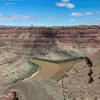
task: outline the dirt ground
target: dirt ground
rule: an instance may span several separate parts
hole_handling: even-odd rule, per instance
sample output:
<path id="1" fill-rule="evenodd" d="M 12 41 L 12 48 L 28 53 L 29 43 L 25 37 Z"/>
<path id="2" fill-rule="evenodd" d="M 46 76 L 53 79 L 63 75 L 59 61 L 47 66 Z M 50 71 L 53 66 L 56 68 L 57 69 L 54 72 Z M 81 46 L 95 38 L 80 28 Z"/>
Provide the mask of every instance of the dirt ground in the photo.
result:
<path id="1" fill-rule="evenodd" d="M 68 62 L 57 64 L 44 61 L 36 60 L 31 60 L 31 62 L 33 62 L 37 64 L 41 67 L 39 71 L 35 74 L 32 75 L 31 78 L 36 78 L 34 77 L 39 78 L 51 78 L 57 81 L 63 77 L 66 71 L 70 69 L 73 65 L 74 64 L 80 61 L 80 60 Z"/>

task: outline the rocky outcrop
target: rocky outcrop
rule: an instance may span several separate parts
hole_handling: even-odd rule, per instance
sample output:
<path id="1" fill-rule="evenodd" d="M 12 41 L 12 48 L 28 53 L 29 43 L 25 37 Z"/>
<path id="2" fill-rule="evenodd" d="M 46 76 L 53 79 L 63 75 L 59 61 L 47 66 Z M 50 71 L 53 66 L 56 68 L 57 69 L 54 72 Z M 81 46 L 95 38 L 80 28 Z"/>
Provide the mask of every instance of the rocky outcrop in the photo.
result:
<path id="1" fill-rule="evenodd" d="M 100 30 L 100 26 L 72 26 L 70 27 L 0 27 L 0 41 L 8 46 L 4 49 L 6 49 L 18 54 L 23 54 L 28 56 L 29 57 L 45 57 L 45 55 L 48 59 L 51 54 L 51 53 L 57 55 L 59 60 L 60 57 L 64 58 L 76 56 L 84 56 L 90 53 L 90 54 L 96 52 L 100 47 L 100 40 L 99 36 Z"/>
<path id="2" fill-rule="evenodd" d="M 26 57 L 21 55 L 17 55 L 10 52 L 1 51 L 0 54 L 0 91 L 1 93 L 1 88 L 6 85 L 8 85 L 14 83 L 18 81 L 20 81 L 26 78 L 31 76 L 30 73 L 32 74 L 32 70 L 34 74 L 34 71 L 35 73 L 33 66 L 31 66 L 28 62 Z"/>
<path id="3" fill-rule="evenodd" d="M 91 67 L 91 70 L 90 68 L 88 64 L 87 64 L 85 60 L 82 61 L 73 65 L 73 68 L 70 69 L 69 72 L 65 72 L 67 73 L 67 77 L 65 76 L 59 83 L 63 89 L 63 93 L 65 98 L 67 98 L 64 100 L 71 100 L 69 99 L 80 100 L 99 100 L 100 98 L 100 84 L 99 86 L 100 82 L 100 59 L 99 61 L 100 55 L 100 51 L 98 52 L 97 52 L 91 56 L 89 56 L 90 59 L 93 64 Z"/>
<path id="4" fill-rule="evenodd" d="M 10 86 L 6 89 L 5 90 L 3 93 L 5 95 L 7 95 L 11 92 L 16 92 L 17 98 L 19 98 L 19 100 L 64 100 L 63 94 L 62 93 L 62 89 L 56 84 L 58 83 L 54 81 L 49 79 L 27 79 L 29 80 L 25 80 L 21 82 L 14 84 Z M 6 99 L 1 99 L 4 100 Z"/>

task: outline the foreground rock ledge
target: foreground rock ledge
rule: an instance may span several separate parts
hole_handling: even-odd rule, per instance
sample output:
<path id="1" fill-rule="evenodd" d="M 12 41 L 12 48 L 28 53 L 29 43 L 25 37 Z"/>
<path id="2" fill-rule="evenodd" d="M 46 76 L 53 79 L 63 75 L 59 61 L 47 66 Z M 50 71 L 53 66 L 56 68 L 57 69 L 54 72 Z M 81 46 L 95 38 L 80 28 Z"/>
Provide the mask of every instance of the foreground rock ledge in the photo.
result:
<path id="1" fill-rule="evenodd" d="M 19 82 L 10 86 L 6 89 L 5 89 L 3 94 L 7 94 L 6 95 L 12 91 L 16 92 L 17 96 L 19 99 L 20 100 L 64 100 L 63 96 L 62 91 L 55 81 L 48 79 L 30 79 L 32 80 L 28 79 L 30 80 L 25 80 L 21 82 Z M 1 100 L 6 100 L 4 99 L 0 99 Z"/>

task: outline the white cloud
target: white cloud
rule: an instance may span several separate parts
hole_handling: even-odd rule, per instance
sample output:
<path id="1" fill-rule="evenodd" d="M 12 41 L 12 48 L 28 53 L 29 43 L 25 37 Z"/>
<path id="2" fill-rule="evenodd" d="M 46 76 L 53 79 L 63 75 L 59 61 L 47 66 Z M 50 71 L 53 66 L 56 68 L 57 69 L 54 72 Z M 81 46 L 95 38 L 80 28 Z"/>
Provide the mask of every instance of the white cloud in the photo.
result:
<path id="1" fill-rule="evenodd" d="M 83 14 L 84 13 L 74 12 L 70 15 L 73 16 L 77 17 L 84 16 Z"/>
<path id="2" fill-rule="evenodd" d="M 70 9 L 75 8 L 75 5 L 71 3 L 68 2 L 71 0 L 60 0 L 63 2 L 57 3 L 55 4 L 59 7 L 65 7 Z"/>
<path id="3" fill-rule="evenodd" d="M 69 3 L 57 3 L 55 4 L 59 7 L 65 7 L 71 9 L 75 7 L 73 4 Z"/>
<path id="4" fill-rule="evenodd" d="M 24 0 L 1 0 L 7 5 L 14 5 L 18 3 L 18 2 L 22 2 Z"/>
<path id="5" fill-rule="evenodd" d="M 75 5 L 71 4 L 72 3 L 68 3 L 67 2 L 66 7 L 70 9 L 75 8 Z"/>
<path id="6" fill-rule="evenodd" d="M 0 21 L 28 21 L 32 20 L 32 18 L 28 16 L 17 15 L 13 15 L 13 16 L 6 17 L 0 16 Z"/>
<path id="7" fill-rule="evenodd" d="M 70 22 L 73 23 L 76 21 L 73 19 L 71 19 Z"/>
<path id="8" fill-rule="evenodd" d="M 84 14 L 88 16 L 89 15 L 93 15 L 95 13 L 89 12 L 87 12 Z"/>
<path id="9" fill-rule="evenodd" d="M 87 16 L 95 14 L 96 13 L 90 12 L 81 13 L 79 12 L 74 12 L 70 15 L 72 16 L 79 17 L 83 16 Z"/>
<path id="10" fill-rule="evenodd" d="M 65 7 L 66 5 L 66 3 L 57 3 L 55 4 L 59 7 Z"/>
<path id="11" fill-rule="evenodd" d="M 13 16 L 12 17 L 11 15 L 10 20 L 15 20 L 28 21 L 32 19 L 28 16 L 16 15 Z"/>
<path id="12" fill-rule="evenodd" d="M 62 0 L 62 2 L 69 2 L 69 0 Z"/>

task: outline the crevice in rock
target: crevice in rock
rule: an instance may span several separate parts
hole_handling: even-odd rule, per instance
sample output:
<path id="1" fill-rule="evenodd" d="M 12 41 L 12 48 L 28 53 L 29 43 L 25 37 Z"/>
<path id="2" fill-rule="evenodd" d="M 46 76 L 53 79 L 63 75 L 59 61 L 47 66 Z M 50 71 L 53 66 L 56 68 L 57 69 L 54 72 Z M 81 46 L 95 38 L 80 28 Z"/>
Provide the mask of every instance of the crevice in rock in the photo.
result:
<path id="1" fill-rule="evenodd" d="M 92 71 L 93 64 L 91 60 L 87 57 L 86 58 L 86 62 L 88 66 L 90 69 L 89 70 L 89 74 L 88 72 L 89 79 L 88 83 L 90 84 L 94 82 L 94 80 L 92 76 L 93 74 L 93 69 Z"/>

